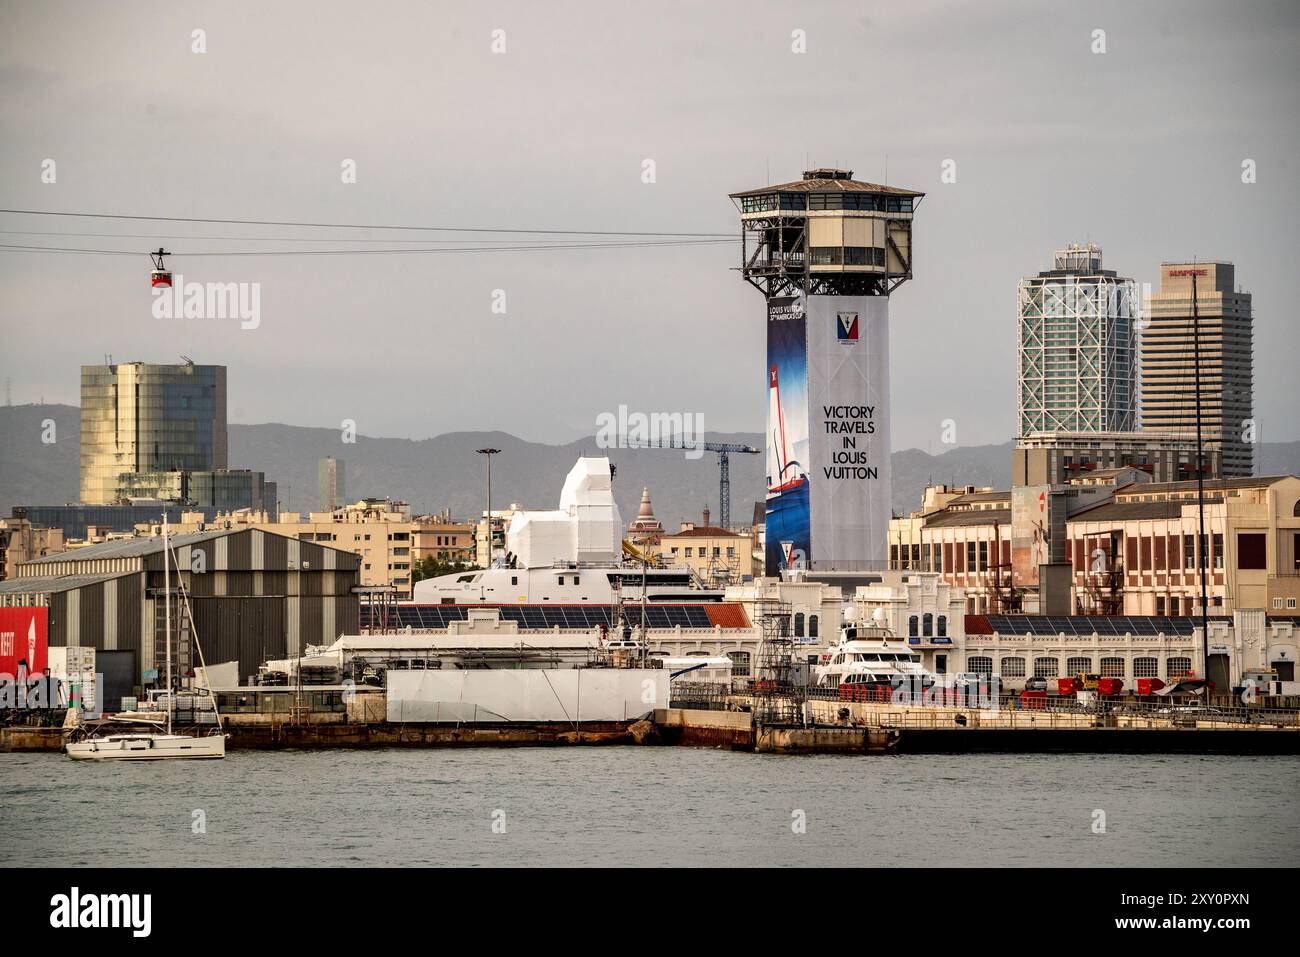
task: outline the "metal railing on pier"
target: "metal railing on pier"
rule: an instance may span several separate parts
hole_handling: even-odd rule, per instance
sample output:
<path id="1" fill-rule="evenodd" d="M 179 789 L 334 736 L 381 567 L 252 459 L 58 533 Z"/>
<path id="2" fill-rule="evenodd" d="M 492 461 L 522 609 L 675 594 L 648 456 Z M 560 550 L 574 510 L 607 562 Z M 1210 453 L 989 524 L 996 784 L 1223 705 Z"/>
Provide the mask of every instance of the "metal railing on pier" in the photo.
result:
<path id="1" fill-rule="evenodd" d="M 978 689 L 943 689 L 926 695 L 895 694 L 889 688 L 800 688 L 787 695 L 756 691 L 750 679 L 733 679 L 732 683 L 675 682 L 672 687 L 670 707 L 701 710 L 753 711 L 770 710 L 778 697 L 794 707 L 805 701 L 817 721 L 860 721 L 871 726 L 909 728 L 947 728 L 963 726 L 1056 728 L 1063 727 L 1271 729 L 1300 731 L 1300 710 L 1248 706 L 1224 707 L 1181 704 L 1176 702 L 1101 698 L 1086 703 L 1067 696 L 1025 699 L 1013 694 L 980 697 Z"/>

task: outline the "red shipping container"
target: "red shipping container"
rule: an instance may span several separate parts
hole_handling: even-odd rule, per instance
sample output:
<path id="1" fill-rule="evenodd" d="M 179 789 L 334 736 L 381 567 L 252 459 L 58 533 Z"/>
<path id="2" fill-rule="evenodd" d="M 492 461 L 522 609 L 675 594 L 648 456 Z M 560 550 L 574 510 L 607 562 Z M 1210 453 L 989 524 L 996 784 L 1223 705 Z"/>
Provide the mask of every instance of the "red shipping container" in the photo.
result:
<path id="1" fill-rule="evenodd" d="M 28 675 L 37 676 L 48 666 L 48 609 L 44 607 L 18 607 L 14 608 L 0 608 L 0 674 L 17 677 L 20 661 L 25 663 L 24 667 Z"/>

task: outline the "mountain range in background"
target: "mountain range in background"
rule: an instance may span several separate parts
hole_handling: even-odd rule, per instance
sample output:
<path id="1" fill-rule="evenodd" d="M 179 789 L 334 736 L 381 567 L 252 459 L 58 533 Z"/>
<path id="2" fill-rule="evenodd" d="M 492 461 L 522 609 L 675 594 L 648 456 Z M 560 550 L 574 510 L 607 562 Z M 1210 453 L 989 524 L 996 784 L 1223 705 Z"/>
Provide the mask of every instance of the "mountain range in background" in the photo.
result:
<path id="1" fill-rule="evenodd" d="M 338 430 L 274 424 L 229 425 L 230 467 L 257 469 L 277 483 L 282 511 L 310 512 L 318 509 L 317 465 L 320 459 L 332 455 L 345 461 L 345 490 L 348 501 L 384 496 L 409 502 L 417 515 L 449 509 L 456 520 L 480 515 L 486 501 L 484 459 L 474 451 L 487 445 L 502 450 L 493 460 L 493 506 L 515 503 L 532 508 L 555 508 L 564 477 L 580 455 L 607 455 L 616 466 L 615 495 L 626 523 L 636 516 L 643 486 L 649 486 L 656 515 L 668 530 L 675 531 L 681 521 L 700 522 L 704 506 L 711 510 L 711 521 L 718 522 L 718 455 L 711 453 L 689 460 L 681 450 L 599 450 L 593 437 L 561 445 L 536 444 L 502 432 L 453 432 L 422 440 L 357 436 L 355 444 L 342 444 Z M 9 515 L 14 505 L 57 504 L 76 501 L 79 487 L 79 408 L 54 404 L 0 407 L 0 515 Z M 898 515 L 918 507 L 924 487 L 931 482 L 1008 488 L 1013 441 L 1002 444 L 955 448 L 934 456 L 918 449 L 894 451 L 892 509 Z M 764 491 L 764 455 L 731 454 L 731 504 L 733 525 L 747 526 Z M 1300 474 L 1300 441 L 1259 444 L 1256 467 L 1259 474 Z M 709 440 L 762 446 L 760 433 L 712 433 Z M 53 420 L 55 442 L 42 442 L 46 420 Z"/>

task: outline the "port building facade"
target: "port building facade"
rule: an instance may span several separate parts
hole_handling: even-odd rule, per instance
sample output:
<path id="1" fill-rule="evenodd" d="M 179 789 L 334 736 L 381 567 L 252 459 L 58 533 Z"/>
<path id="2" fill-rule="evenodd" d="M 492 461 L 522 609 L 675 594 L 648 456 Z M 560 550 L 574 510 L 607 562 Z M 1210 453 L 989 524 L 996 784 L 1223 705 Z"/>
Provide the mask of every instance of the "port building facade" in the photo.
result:
<path id="1" fill-rule="evenodd" d="M 1190 616 L 1199 612 L 1198 560 L 1205 551 L 1210 615 L 1233 615 L 1237 610 L 1262 609 L 1279 616 L 1300 612 L 1300 477 L 1282 476 L 1208 480 L 1205 484 L 1206 540 L 1198 544 L 1197 482 L 1155 483 L 1139 469 L 1097 471 L 1056 491 L 1072 500 L 1056 537 L 1061 547 L 1050 557 L 1061 570 L 1070 599 L 1066 614 L 1105 615 Z M 1024 611 L 1024 591 L 1013 575 L 1012 491 L 939 486 L 927 491 L 922 509 L 892 522 L 888 564 L 894 569 L 936 572 L 964 591 L 967 614 L 1009 614 Z"/>

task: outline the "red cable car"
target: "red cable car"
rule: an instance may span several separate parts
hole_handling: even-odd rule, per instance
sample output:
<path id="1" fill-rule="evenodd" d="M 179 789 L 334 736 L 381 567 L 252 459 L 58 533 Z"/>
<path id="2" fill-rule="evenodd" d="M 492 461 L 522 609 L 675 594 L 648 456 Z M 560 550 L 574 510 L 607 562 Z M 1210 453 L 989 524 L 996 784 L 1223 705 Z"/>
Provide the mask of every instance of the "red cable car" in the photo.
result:
<path id="1" fill-rule="evenodd" d="M 170 254 L 160 246 L 159 251 L 149 253 L 155 267 L 151 272 L 151 287 L 163 287 L 170 288 L 172 284 L 172 273 L 165 268 L 163 257 Z"/>

